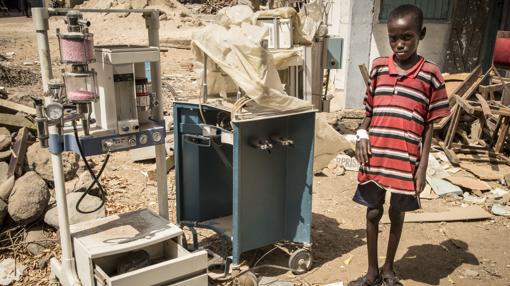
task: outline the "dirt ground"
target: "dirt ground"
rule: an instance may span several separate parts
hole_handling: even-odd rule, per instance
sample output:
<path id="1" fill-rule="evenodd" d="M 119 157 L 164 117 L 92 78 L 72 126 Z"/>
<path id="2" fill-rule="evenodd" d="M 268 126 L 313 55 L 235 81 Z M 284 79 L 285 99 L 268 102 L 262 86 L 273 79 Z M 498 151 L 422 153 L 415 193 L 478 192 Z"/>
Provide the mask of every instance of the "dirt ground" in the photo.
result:
<path id="1" fill-rule="evenodd" d="M 489 220 L 468 222 L 406 224 L 396 259 L 396 269 L 405 285 L 510 285 L 510 248 L 510 220 L 501 216 Z M 313 206 L 313 248 L 314 262 L 312 271 L 299 277 L 280 271 L 267 270 L 259 273 L 263 276 L 277 277 L 279 281 L 289 281 L 299 285 L 318 285 L 342 281 L 346 283 L 366 272 L 367 258 L 364 215 L 365 209 L 350 201 L 356 185 L 356 174 L 348 171 L 345 175 L 333 178 L 318 176 L 314 177 Z M 146 173 L 153 165 L 149 163 L 131 163 L 127 152 L 115 153 L 102 178 L 109 193 L 107 208 L 109 214 L 146 207 L 157 209 L 155 183 L 147 178 Z M 27 68 L 38 73 L 36 44 L 31 19 L 24 17 L 0 18 L 0 53 L 16 52 L 13 61 L 18 63 L 33 62 Z M 165 109 L 169 113 L 171 91 L 167 86 L 172 86 L 180 97 L 198 96 L 196 78 L 192 71 L 192 56 L 189 50 L 167 48 L 162 54 L 162 65 L 166 100 Z M 94 31 L 97 22 L 92 23 L 91 29 L 99 43 L 123 43 L 129 39 L 130 43 L 136 43 L 145 35 L 143 21 L 130 21 L 134 16 L 122 19 L 123 28 L 112 28 L 105 19 Z M 47 285 L 48 268 L 38 269 L 33 262 L 18 285 Z M 29 103 L 28 95 L 41 94 L 41 88 L 37 82 L 32 85 L 17 87 L 7 87 L 10 99 L 20 102 Z M 189 33 L 198 26 L 185 26 L 177 29 L 178 23 L 174 21 L 162 26 L 162 38 Z M 460 202 L 439 199 L 432 201 L 423 201 L 423 210 L 445 209 Z M 168 175 L 170 216 L 175 221 L 175 200 L 174 171 Z M 260 264 L 273 263 L 286 266 L 288 257 L 280 251 L 273 251 Z M 383 224 L 380 228 L 379 255 L 381 263 L 384 259 L 389 227 Z M 56 43 L 54 28 L 62 24 L 52 21 L 52 31 L 50 37 L 54 70 L 58 70 Z M 38 283 L 30 282 L 29 276 L 40 277 Z M 267 248 L 250 254 L 258 256 L 271 248 Z M 9 250 L 3 249 L 2 257 L 13 255 Z M 209 234 L 203 233 L 200 239 L 205 239 Z M 18 257 L 27 258 L 22 252 Z M 102 161 L 100 156 L 95 161 Z"/>

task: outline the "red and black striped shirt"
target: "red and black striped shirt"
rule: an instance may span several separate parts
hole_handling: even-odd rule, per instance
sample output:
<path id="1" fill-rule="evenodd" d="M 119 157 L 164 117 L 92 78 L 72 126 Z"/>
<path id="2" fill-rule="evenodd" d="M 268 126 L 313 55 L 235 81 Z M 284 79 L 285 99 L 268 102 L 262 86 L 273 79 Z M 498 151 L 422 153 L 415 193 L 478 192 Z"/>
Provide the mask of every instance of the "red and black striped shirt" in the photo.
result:
<path id="1" fill-rule="evenodd" d="M 415 66 L 401 74 L 397 70 L 393 57 L 380 57 L 373 61 L 369 84 L 364 102 L 367 116 L 372 118 L 368 131 L 371 150 L 368 164 L 362 165 L 359 170 L 358 181 L 362 183 L 373 181 L 391 192 L 411 195 L 415 194 L 414 174 L 420 160 L 422 138 L 425 125 L 449 114 L 449 106 L 443 78 L 438 67 L 434 64 L 426 61 L 422 56 Z"/>

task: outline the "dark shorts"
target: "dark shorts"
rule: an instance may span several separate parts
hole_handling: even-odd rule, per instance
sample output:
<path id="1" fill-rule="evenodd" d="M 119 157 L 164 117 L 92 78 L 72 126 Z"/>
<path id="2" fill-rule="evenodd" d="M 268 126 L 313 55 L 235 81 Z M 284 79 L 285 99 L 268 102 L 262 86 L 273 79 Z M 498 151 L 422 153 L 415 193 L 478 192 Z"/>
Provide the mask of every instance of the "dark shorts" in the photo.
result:
<path id="1" fill-rule="evenodd" d="M 369 208 L 379 208 L 383 206 L 385 199 L 386 190 L 378 185 L 374 182 L 371 181 L 363 184 L 359 184 L 352 200 Z M 393 193 L 391 193 L 390 205 L 392 209 L 397 210 L 402 212 L 413 211 L 421 208 L 419 198 L 413 195 L 408 195 Z"/>

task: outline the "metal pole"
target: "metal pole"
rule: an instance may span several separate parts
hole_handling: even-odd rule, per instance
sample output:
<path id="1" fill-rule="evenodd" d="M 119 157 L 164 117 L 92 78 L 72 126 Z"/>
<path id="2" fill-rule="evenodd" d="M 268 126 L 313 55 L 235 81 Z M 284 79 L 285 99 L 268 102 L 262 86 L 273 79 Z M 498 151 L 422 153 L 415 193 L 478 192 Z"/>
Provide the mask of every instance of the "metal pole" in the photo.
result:
<path id="1" fill-rule="evenodd" d="M 43 90 L 46 92 L 48 91 L 48 83 L 52 76 L 51 61 L 49 45 L 48 36 L 48 32 L 49 26 L 48 22 L 49 16 L 47 8 L 32 8 L 32 15 L 34 27 L 36 31 L 36 36 L 38 48 L 39 59 L 41 70 Z"/>
<path id="2" fill-rule="evenodd" d="M 165 134 L 162 134 L 163 142 L 155 146 L 157 180 L 158 196 L 158 203 L 159 215 L 164 218 L 169 219 L 168 194 L 166 166 Z M 155 121 L 162 122 L 164 121 L 163 112 L 161 78 L 161 70 L 160 61 L 151 62 L 151 78 L 153 91 L 156 93 L 156 100 L 158 103 L 152 112 L 152 117 Z M 148 40 L 149 46 L 159 47 L 160 42 L 159 39 L 159 10 L 148 12 L 143 14 L 146 22 L 146 26 L 148 30 Z"/>
<path id="3" fill-rule="evenodd" d="M 208 56 L 205 52 L 204 54 L 203 75 L 203 77 L 202 82 L 203 80 L 202 87 L 202 102 L 205 103 L 207 102 L 208 91 L 207 72 L 207 66 Z"/>
<path id="4" fill-rule="evenodd" d="M 64 278 L 71 285 L 81 285 L 80 281 L 76 273 L 74 257 L 73 258 L 72 244 L 70 232 L 70 228 L 66 196 L 64 181 L 64 177 L 61 152 L 58 154 L 51 154 L 52 165 L 54 178 L 55 190 L 57 204 L 58 220 L 62 254 L 61 257 L 62 272 L 59 274 L 66 277 L 59 277 L 60 279 Z"/>

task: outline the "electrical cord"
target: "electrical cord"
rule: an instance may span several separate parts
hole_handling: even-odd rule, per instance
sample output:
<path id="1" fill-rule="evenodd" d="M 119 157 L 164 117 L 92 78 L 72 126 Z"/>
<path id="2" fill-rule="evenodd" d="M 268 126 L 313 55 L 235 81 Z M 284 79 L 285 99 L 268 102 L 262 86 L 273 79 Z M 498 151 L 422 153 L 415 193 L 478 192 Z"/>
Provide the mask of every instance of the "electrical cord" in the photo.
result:
<path id="1" fill-rule="evenodd" d="M 98 210 L 104 206 L 106 201 L 106 192 L 103 187 L 99 181 L 99 178 L 103 172 L 108 162 L 110 157 L 110 153 L 108 152 L 104 161 L 96 177 L 94 173 L 87 160 L 84 154 L 83 150 L 82 145 L 78 136 L 78 133 L 76 125 L 76 121 L 73 121 L 73 128 L 75 139 L 76 140 L 80 155 L 85 164 L 86 168 L 93 179 L 93 181 L 86 190 L 81 196 L 78 200 L 76 204 L 76 209 L 79 213 L 86 214 L 92 213 Z M 101 203 L 96 209 L 89 211 L 82 211 L 79 207 L 83 200 L 90 192 L 94 185 L 98 186 L 100 194 L 99 198 L 101 199 Z"/>

